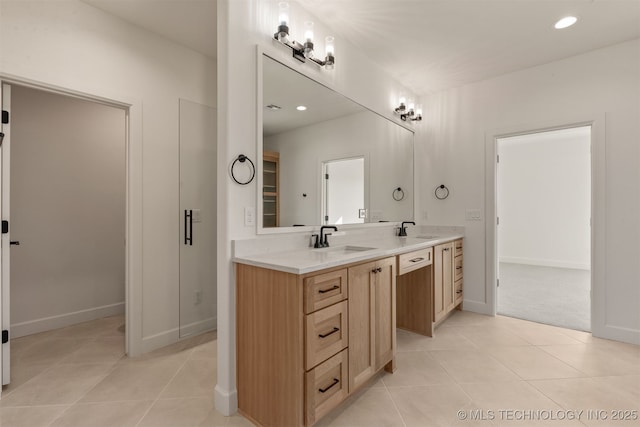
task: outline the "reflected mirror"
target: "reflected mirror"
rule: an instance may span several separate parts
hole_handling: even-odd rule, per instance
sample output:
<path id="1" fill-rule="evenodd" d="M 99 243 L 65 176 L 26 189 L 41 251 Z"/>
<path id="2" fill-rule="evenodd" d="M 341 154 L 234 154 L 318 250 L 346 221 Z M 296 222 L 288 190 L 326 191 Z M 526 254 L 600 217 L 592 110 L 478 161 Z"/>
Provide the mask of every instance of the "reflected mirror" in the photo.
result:
<path id="1" fill-rule="evenodd" d="M 413 218 L 413 132 L 365 108 L 336 92 L 262 54 L 263 68 L 262 98 L 263 104 L 262 118 L 263 156 L 259 169 L 262 185 L 260 208 L 262 231 L 277 227 L 335 225 L 409 220 Z"/>

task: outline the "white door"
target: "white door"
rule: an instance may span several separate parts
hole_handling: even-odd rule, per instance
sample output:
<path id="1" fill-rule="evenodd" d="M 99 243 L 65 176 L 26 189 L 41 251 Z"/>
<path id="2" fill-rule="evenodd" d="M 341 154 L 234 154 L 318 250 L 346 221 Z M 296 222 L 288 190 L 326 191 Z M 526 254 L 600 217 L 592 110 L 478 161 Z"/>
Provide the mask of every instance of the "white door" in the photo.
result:
<path id="1" fill-rule="evenodd" d="M 10 175 L 10 128 L 9 124 L 11 87 L 6 84 L 1 84 L 2 118 L 1 132 L 4 134 L 0 148 L 0 187 L 1 191 L 0 210 L 2 222 L 2 233 L 0 241 L 0 315 L 2 334 L 2 348 L 0 355 L 2 385 L 8 384 L 10 380 L 10 343 L 8 339 L 10 332 L 10 297 L 9 293 L 10 287 L 10 261 L 10 230 L 8 226 L 10 219 L 9 209 Z"/>
<path id="2" fill-rule="evenodd" d="M 324 176 L 324 215 L 322 223 L 334 225 L 360 223 L 365 223 L 364 213 L 364 157 L 348 159 L 342 159 L 325 162 L 323 170 Z"/>

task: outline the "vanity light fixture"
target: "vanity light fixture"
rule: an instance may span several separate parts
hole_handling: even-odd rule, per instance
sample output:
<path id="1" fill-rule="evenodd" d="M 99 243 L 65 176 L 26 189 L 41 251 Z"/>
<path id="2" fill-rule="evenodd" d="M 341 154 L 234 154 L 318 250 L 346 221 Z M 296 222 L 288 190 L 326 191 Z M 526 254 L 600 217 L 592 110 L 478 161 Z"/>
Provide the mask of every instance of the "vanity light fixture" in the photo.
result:
<path id="1" fill-rule="evenodd" d="M 292 50 L 293 57 L 302 62 L 310 61 L 321 67 L 324 67 L 329 70 L 333 70 L 335 63 L 335 58 L 334 37 L 330 36 L 326 37 L 325 42 L 326 55 L 324 60 L 319 59 L 314 56 L 314 24 L 310 21 L 305 22 L 304 44 L 293 40 L 289 40 L 289 4 L 286 2 L 279 2 L 278 26 L 277 30 L 274 34 L 274 39 L 278 41 Z"/>
<path id="2" fill-rule="evenodd" d="M 400 97 L 399 102 L 399 106 L 394 109 L 395 113 L 399 115 L 402 121 L 422 121 L 422 109 L 419 105 L 416 109 L 413 103 L 409 103 L 407 107 L 406 103 L 406 99 L 404 97 Z"/>

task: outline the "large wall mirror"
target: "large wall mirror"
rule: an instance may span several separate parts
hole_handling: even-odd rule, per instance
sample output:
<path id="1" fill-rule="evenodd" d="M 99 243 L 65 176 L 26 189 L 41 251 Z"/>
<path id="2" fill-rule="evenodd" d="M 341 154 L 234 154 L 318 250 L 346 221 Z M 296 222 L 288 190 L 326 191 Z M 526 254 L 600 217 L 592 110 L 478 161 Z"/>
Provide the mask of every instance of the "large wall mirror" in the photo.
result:
<path id="1" fill-rule="evenodd" d="M 282 227 L 354 224 L 409 220 L 413 218 L 414 192 L 413 132 L 369 110 L 323 85 L 263 54 L 262 59 L 262 156 L 258 170 L 262 186 L 259 196 L 259 231 L 265 232 Z"/>

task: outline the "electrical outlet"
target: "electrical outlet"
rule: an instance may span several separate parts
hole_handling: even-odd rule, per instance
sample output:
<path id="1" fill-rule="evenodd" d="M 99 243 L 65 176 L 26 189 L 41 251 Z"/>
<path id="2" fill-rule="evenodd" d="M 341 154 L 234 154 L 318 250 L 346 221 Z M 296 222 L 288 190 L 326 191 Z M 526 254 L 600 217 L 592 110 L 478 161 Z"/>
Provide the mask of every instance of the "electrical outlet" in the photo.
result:
<path id="1" fill-rule="evenodd" d="M 198 290 L 194 291 L 194 305 L 197 305 L 202 303 L 202 290 Z"/>

